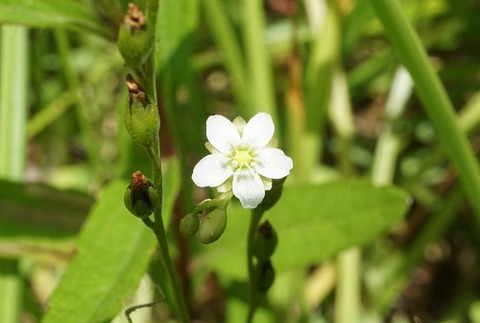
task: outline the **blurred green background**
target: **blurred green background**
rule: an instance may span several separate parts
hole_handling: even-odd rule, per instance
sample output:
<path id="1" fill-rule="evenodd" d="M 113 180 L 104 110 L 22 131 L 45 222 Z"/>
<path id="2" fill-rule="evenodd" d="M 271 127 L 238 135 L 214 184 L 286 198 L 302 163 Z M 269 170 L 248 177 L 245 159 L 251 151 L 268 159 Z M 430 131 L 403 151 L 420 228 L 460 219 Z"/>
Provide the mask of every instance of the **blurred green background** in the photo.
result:
<path id="1" fill-rule="evenodd" d="M 160 133 L 164 172 L 164 213 L 170 244 L 191 316 L 201 322 L 244 322 L 247 309 L 245 249 L 248 215 L 236 202 L 229 206 L 227 231 L 215 244 L 203 246 L 178 234 L 178 222 L 200 201 L 217 193 L 196 188 L 190 178 L 193 166 L 206 154 L 205 120 L 211 114 L 248 118 L 261 111 L 272 114 L 280 147 L 295 161 L 281 200 L 267 215 L 279 235 L 280 245 L 273 259 L 277 277 L 254 322 L 449 322 L 480 322 L 479 256 L 480 246 L 480 177 L 475 156 L 480 148 L 480 2 L 476 0 L 411 0 L 399 1 L 335 0 L 159 0 L 154 48 L 161 129 Z M 0 0 L 0 322 L 127 322 L 123 312 L 133 306 L 161 300 L 153 305 L 132 312 L 133 322 L 175 321 L 158 286 L 162 278 L 153 234 L 123 208 L 123 194 L 133 170 L 151 174 L 149 161 L 142 148 L 134 144 L 125 130 L 123 116 L 128 104 L 125 74 L 132 73 L 117 49 L 116 38 L 129 2 L 121 0 L 35 0 Z M 149 0 L 134 2 L 144 11 Z"/>

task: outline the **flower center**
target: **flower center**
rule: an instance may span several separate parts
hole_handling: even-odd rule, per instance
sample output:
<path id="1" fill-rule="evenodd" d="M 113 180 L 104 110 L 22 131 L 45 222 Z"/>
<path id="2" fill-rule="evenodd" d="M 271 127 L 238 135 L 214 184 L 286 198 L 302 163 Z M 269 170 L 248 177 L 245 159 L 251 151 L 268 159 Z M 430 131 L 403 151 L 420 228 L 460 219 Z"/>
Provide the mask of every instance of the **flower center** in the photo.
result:
<path id="1" fill-rule="evenodd" d="M 254 159 L 249 151 L 243 150 L 239 150 L 237 151 L 236 151 L 232 159 L 232 164 L 235 168 L 250 167 Z"/>

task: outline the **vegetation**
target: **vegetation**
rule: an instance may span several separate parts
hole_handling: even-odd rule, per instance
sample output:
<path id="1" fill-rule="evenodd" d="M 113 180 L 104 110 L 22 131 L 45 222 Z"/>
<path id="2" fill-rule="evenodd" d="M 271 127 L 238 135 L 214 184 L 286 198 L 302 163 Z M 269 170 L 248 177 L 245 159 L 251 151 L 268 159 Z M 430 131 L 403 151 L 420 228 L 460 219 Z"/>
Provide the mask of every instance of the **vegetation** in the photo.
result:
<path id="1" fill-rule="evenodd" d="M 99 0 L 0 0 L 0 323 L 33 322 L 337 322 L 480 322 L 479 270 L 480 230 L 480 173 L 477 159 L 480 116 L 479 69 L 480 37 L 479 2 L 464 0 L 303 0 L 189 0 Z M 220 151 L 206 134 L 206 120 L 212 115 L 249 120 L 265 111 L 273 119 L 277 144 L 293 162 L 293 170 L 285 156 L 286 179 L 261 175 L 266 198 L 251 204 L 248 194 L 239 196 L 228 179 L 219 189 L 197 187 L 205 173 L 192 174 L 195 165 L 207 155 Z M 242 143 L 232 167 L 251 163 L 253 157 Z M 261 172 L 259 165 L 247 169 Z"/>

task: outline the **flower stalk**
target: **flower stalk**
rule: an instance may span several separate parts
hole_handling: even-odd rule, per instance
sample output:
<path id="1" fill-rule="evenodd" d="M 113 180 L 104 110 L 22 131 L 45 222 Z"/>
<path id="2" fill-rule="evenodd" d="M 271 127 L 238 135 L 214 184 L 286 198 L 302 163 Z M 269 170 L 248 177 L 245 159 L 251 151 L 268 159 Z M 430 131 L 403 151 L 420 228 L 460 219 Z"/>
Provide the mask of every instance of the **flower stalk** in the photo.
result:
<path id="1" fill-rule="evenodd" d="M 249 282 L 248 287 L 248 310 L 247 323 L 253 322 L 253 318 L 260 301 L 260 296 L 258 292 L 257 286 L 255 286 L 255 269 L 253 255 L 254 238 L 262 216 L 263 216 L 264 211 L 261 207 L 251 210 L 251 214 L 249 227 L 247 241 L 247 261 Z"/>
<path id="2" fill-rule="evenodd" d="M 293 161 L 281 150 L 276 147 L 277 143 L 273 136 L 275 128 L 272 118 L 268 113 L 261 112 L 252 117 L 248 122 L 239 117 L 231 121 L 220 115 L 210 116 L 207 120 L 206 134 L 208 141 L 205 145 L 211 154 L 201 159 L 193 169 L 192 179 L 198 187 L 215 187 L 223 195 L 213 200 L 207 200 L 197 205 L 193 215 L 197 215 L 204 210 L 211 209 L 210 218 L 200 219 L 200 224 L 197 235 L 202 243 L 210 243 L 217 240 L 226 228 L 226 205 L 233 196 L 238 198 L 243 208 L 252 209 L 247 240 L 248 294 L 248 311 L 247 322 L 252 322 L 256 310 L 263 296 L 273 284 L 275 276 L 275 272 L 270 259 L 275 249 L 277 242 L 277 235 L 267 222 L 262 230 L 258 231 L 260 221 L 265 211 L 274 206 L 281 196 L 283 183 L 293 167 Z M 192 213 L 184 218 L 183 232 L 187 235 L 191 235 L 197 227 L 196 219 L 191 220 Z"/>
<path id="3" fill-rule="evenodd" d="M 122 36 L 119 40 L 119 48 L 128 65 L 137 72 L 143 86 L 136 82 L 131 75 L 127 75 L 127 86 L 129 90 L 129 107 L 126 114 L 126 127 L 135 142 L 144 147 L 151 161 L 153 172 L 153 185 L 159 197 L 159 203 L 154 209 L 153 222 L 148 216 L 143 216 L 146 208 L 137 202 L 138 206 L 133 210 L 142 215 L 142 220 L 154 233 L 158 242 L 161 255 L 162 269 L 167 278 L 161 282 L 162 288 L 178 317 L 180 322 L 189 322 L 189 316 L 178 278 L 171 258 L 162 215 L 162 204 L 163 192 L 161 154 L 159 133 L 160 121 L 157 102 L 155 58 L 152 54 L 158 0 L 147 0 L 147 17 L 131 5 L 127 21 L 140 24 L 137 29 L 132 26 L 126 26 L 120 31 Z M 149 199 L 144 204 L 150 207 Z M 143 193 L 138 196 L 144 197 Z"/>
<path id="4" fill-rule="evenodd" d="M 151 228 L 155 235 L 158 243 L 161 255 L 161 260 L 168 276 L 168 280 L 170 283 L 170 291 L 172 294 L 174 305 L 181 321 L 182 322 L 190 322 L 184 298 L 182 294 L 179 281 L 172 260 L 169 250 L 168 245 L 165 228 L 162 215 L 162 203 L 159 203 L 154 212 L 154 223 L 149 219 L 143 222 Z M 162 197 L 163 188 L 162 181 L 162 172 L 160 154 L 160 149 L 156 150 L 151 146 L 146 147 L 147 153 L 151 160 L 153 170 L 154 178 L 153 182 L 158 193 Z"/>

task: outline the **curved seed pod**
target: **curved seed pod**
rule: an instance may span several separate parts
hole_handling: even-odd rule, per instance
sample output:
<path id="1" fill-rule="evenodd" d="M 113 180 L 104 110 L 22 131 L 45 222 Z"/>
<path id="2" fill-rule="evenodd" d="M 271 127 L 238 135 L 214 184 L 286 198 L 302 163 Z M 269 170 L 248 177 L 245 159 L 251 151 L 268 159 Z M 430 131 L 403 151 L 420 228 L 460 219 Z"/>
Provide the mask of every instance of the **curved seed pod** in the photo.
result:
<path id="1" fill-rule="evenodd" d="M 286 176 L 285 178 L 272 180 L 272 187 L 269 191 L 265 191 L 265 196 L 263 200 L 259 205 L 258 207 L 262 208 L 265 211 L 269 209 L 275 205 L 277 203 L 281 196 L 283 191 L 283 184 L 286 179 Z"/>
<path id="2" fill-rule="evenodd" d="M 256 266 L 254 270 L 254 278 L 255 286 L 260 292 L 264 293 L 268 291 L 273 284 L 275 277 L 275 271 L 272 265 L 270 260 L 264 262 L 259 262 Z"/>
<path id="3" fill-rule="evenodd" d="M 199 216 L 195 213 L 190 213 L 181 219 L 179 229 L 183 236 L 187 237 L 196 234 L 199 228 L 199 221 L 200 223 Z"/>
<path id="4" fill-rule="evenodd" d="M 158 134 L 160 126 L 160 120 L 156 104 L 148 102 L 146 94 L 138 83 L 136 83 L 131 75 L 127 75 L 127 84 L 129 91 L 129 107 L 126 112 L 125 117 L 125 123 L 127 130 L 135 142 L 140 145 L 146 147 L 155 143 L 158 139 Z"/>
<path id="5" fill-rule="evenodd" d="M 204 244 L 208 244 L 218 240 L 225 230 L 227 221 L 227 215 L 224 207 L 220 207 L 215 209 L 211 212 L 204 216 L 200 218 L 199 228 L 197 234 L 198 239 Z"/>
<path id="6" fill-rule="evenodd" d="M 131 182 L 129 186 L 128 186 L 124 195 L 124 203 L 127 209 L 134 215 L 138 217 L 143 219 L 148 217 L 152 213 L 159 203 L 160 199 L 158 193 L 153 185 L 140 171 L 137 171 L 132 174 Z"/>
<path id="7" fill-rule="evenodd" d="M 268 220 L 263 223 L 259 227 L 256 232 L 254 239 L 253 246 L 253 255 L 260 261 L 267 261 L 273 254 L 275 250 L 278 243 L 278 237 L 276 232 L 269 222 Z"/>
<path id="8" fill-rule="evenodd" d="M 154 41 L 154 35 L 147 27 L 147 20 L 143 12 L 139 10 L 135 4 L 131 3 L 128 6 L 128 11 L 124 18 L 124 21 L 119 30 L 117 44 L 120 52 L 126 63 L 132 68 L 136 68 L 143 64 L 152 53 Z"/>

